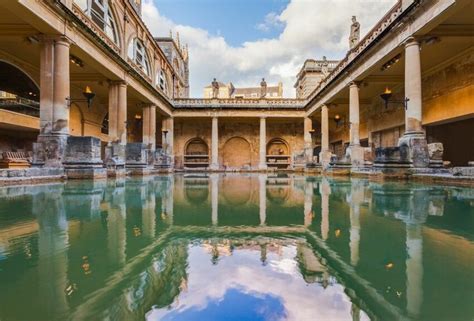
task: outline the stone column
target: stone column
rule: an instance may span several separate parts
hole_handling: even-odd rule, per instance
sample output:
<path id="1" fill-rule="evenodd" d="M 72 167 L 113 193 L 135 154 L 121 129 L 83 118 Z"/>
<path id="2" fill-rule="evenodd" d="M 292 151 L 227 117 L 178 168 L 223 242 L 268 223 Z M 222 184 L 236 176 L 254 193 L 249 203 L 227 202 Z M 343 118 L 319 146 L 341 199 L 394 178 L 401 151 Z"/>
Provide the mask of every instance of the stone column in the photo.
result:
<path id="1" fill-rule="evenodd" d="M 329 133 L 328 112 L 328 108 L 326 105 L 322 105 L 321 108 L 321 151 L 319 156 L 321 165 L 326 168 L 329 164 L 331 156 L 331 153 L 329 149 Z"/>
<path id="2" fill-rule="evenodd" d="M 409 99 L 407 103 L 407 108 L 405 112 L 405 134 L 399 139 L 399 147 L 407 147 L 408 151 L 408 161 L 415 167 L 427 167 L 429 164 L 429 158 L 426 138 L 422 126 L 422 92 L 421 75 L 420 44 L 415 38 L 410 37 L 405 44 L 405 96 Z"/>
<path id="3" fill-rule="evenodd" d="M 266 153 L 266 117 L 262 116 L 261 118 L 260 116 L 260 127 L 259 148 L 259 170 L 266 170 L 267 168 Z"/>
<path id="4" fill-rule="evenodd" d="M 312 122 L 311 118 L 305 116 L 304 121 L 304 149 L 306 161 L 306 164 L 311 163 L 312 163 L 313 155 L 313 148 L 311 132 L 312 128 Z"/>
<path id="5" fill-rule="evenodd" d="M 164 119 L 163 118 L 162 127 L 163 129 L 167 131 L 166 136 L 163 131 L 162 133 L 163 135 L 162 139 L 163 143 L 163 148 L 165 149 L 165 153 L 169 156 L 170 156 L 172 160 L 172 165 L 173 163 L 174 151 L 173 152 L 174 138 L 174 120 L 172 117 L 168 117 Z"/>
<path id="6" fill-rule="evenodd" d="M 122 145 L 127 145 L 127 86 L 125 82 L 118 83 L 117 106 L 117 132 L 119 140 Z"/>
<path id="7" fill-rule="evenodd" d="M 359 115 L 359 88 L 358 83 L 352 82 L 349 87 L 349 110 L 350 132 L 350 144 L 346 152 L 346 156 L 350 159 L 353 167 L 359 166 L 363 164 L 363 159 L 364 155 L 363 150 L 360 145 L 359 120 L 360 116 Z"/>
<path id="8" fill-rule="evenodd" d="M 321 206 L 321 236 L 323 240 L 327 240 L 329 231 L 329 200 L 331 192 L 331 189 L 329 183 L 324 177 L 320 184 Z"/>
<path id="9" fill-rule="evenodd" d="M 33 165 L 43 165 L 47 167 L 62 167 L 63 159 L 67 143 L 67 138 L 69 134 L 69 108 L 67 99 L 70 97 L 70 87 L 69 56 L 70 42 L 68 38 L 63 36 L 43 36 L 41 40 L 40 65 L 40 85 L 41 89 L 40 98 L 40 134 L 37 141 L 33 146 Z"/>
<path id="10" fill-rule="evenodd" d="M 148 146 L 146 147 L 151 150 L 155 150 L 156 146 L 156 106 L 150 105 L 143 108 L 143 143 Z"/>
<path id="11" fill-rule="evenodd" d="M 53 124 L 52 133 L 59 135 L 69 135 L 69 109 L 67 99 L 70 95 L 70 74 L 69 70 L 70 58 L 69 52 L 70 46 L 70 41 L 65 37 L 59 37 L 55 40 L 54 61 L 54 73 L 53 88 L 54 92 L 53 97 Z"/>
<path id="12" fill-rule="evenodd" d="M 210 175 L 211 185 L 211 213 L 212 225 L 217 227 L 218 223 L 218 179 L 219 175 L 215 173 Z"/>
<path id="13" fill-rule="evenodd" d="M 260 225 L 265 225 L 266 223 L 266 185 L 267 175 L 265 174 L 259 174 L 258 178 L 259 180 L 259 211 Z"/>
<path id="14" fill-rule="evenodd" d="M 405 95 L 409 100 L 407 105 L 407 109 L 405 113 L 405 134 L 424 134 L 421 126 L 422 118 L 422 95 L 421 72 L 420 50 L 420 46 L 415 38 L 410 38 L 405 44 Z"/>
<path id="15" fill-rule="evenodd" d="M 108 176 L 125 176 L 125 146 L 127 142 L 126 119 L 127 121 L 127 86 L 125 82 L 121 81 L 109 81 L 108 106 L 108 112 L 109 132 L 108 130 L 109 142 L 106 149 L 105 162 L 107 168 Z"/>
<path id="16" fill-rule="evenodd" d="M 54 39 L 49 37 L 44 37 L 41 42 L 40 61 L 40 107 L 40 135 L 51 134 L 53 121 L 53 95 L 54 91 L 53 87 L 54 81 Z"/>
<path id="17" fill-rule="evenodd" d="M 211 160 L 210 169 L 213 170 L 218 170 L 219 168 L 218 153 L 218 117 L 214 116 L 213 118 L 212 116 L 212 123 L 211 144 Z"/>

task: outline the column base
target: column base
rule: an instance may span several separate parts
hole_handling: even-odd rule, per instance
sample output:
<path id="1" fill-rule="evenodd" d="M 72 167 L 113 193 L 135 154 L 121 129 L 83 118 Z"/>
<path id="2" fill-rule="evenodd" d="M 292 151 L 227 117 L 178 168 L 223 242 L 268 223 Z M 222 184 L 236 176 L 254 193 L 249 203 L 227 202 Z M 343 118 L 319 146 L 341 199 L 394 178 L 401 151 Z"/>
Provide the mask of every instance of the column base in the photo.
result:
<path id="1" fill-rule="evenodd" d="M 144 169 L 148 167 L 146 145 L 142 143 L 128 143 L 125 147 L 125 169 Z"/>
<path id="2" fill-rule="evenodd" d="M 122 177 L 126 176 L 125 165 L 125 146 L 119 142 L 111 142 L 106 146 L 105 153 L 105 159 L 104 163 L 107 170 L 107 176 L 116 178 L 117 177 Z"/>
<path id="3" fill-rule="evenodd" d="M 406 133 L 399 139 L 398 145 L 400 149 L 405 148 L 407 149 L 407 160 L 411 165 L 412 167 L 419 168 L 428 167 L 430 162 L 427 141 L 424 133 L 414 132 Z"/>
<path id="4" fill-rule="evenodd" d="M 209 170 L 214 171 L 220 170 L 219 169 L 219 165 L 217 164 L 212 164 L 209 166 Z"/>
<path id="5" fill-rule="evenodd" d="M 67 140 L 67 145 L 64 157 L 63 163 L 66 175 L 68 179 L 90 179 L 105 178 L 107 175 L 107 170 L 103 167 L 103 162 L 100 157 L 101 150 L 100 141 L 98 138 L 86 136 L 85 137 L 69 136 Z"/>
<path id="6" fill-rule="evenodd" d="M 33 143 L 33 155 L 32 166 L 36 167 L 43 166 L 51 168 L 60 168 L 64 166 L 62 164 L 67 144 L 68 135 L 63 134 L 59 135 L 49 134 L 51 135 L 39 135 L 36 143 Z"/>
<path id="7" fill-rule="evenodd" d="M 268 170 L 268 166 L 265 164 L 262 164 L 258 165 L 257 169 L 260 171 L 266 171 Z"/>
<path id="8" fill-rule="evenodd" d="M 352 168 L 353 167 L 360 167 L 364 165 L 364 148 L 358 144 L 356 145 L 349 145 L 347 149 L 346 150 L 346 157 L 350 160 Z"/>
<path id="9" fill-rule="evenodd" d="M 319 157 L 320 163 L 323 169 L 327 169 L 329 166 L 331 161 L 332 153 L 328 150 L 326 151 L 321 151 L 319 155 Z"/>

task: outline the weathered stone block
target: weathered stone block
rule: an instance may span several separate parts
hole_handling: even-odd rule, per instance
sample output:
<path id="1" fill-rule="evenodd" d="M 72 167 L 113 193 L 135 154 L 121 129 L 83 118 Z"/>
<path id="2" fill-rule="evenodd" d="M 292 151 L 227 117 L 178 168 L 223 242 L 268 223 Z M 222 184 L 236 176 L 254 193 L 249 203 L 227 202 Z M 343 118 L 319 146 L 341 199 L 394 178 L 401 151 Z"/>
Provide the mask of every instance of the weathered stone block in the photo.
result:
<path id="1" fill-rule="evenodd" d="M 66 167 L 74 166 L 91 167 L 103 167 L 103 163 L 101 157 L 101 150 L 100 141 L 98 138 L 87 136 L 84 137 L 70 136 L 67 141 L 67 145 L 65 153 L 63 162 Z"/>
<path id="2" fill-rule="evenodd" d="M 463 176 L 474 177 L 474 167 L 470 166 L 468 167 L 454 167 L 452 168 L 452 172 L 454 176 Z"/>
<path id="3" fill-rule="evenodd" d="M 444 149 L 442 143 L 431 143 L 429 144 L 428 145 L 428 150 L 429 158 L 432 160 L 442 160 L 443 156 Z"/>
<path id="4" fill-rule="evenodd" d="M 412 165 L 413 167 L 417 168 L 424 167 L 428 167 L 430 158 L 429 157 L 428 148 L 426 139 L 424 135 L 404 135 L 399 140 L 399 148 L 407 147 L 408 155 L 408 160 Z"/>
<path id="5" fill-rule="evenodd" d="M 146 145 L 142 143 L 128 143 L 126 146 L 126 160 L 125 164 L 127 168 L 142 168 L 147 167 L 147 156 Z"/>
<path id="6" fill-rule="evenodd" d="M 93 179 L 106 177 L 106 170 L 103 166 L 103 163 L 101 159 L 100 146 L 100 139 L 93 137 L 82 137 L 70 136 L 67 141 L 67 146 L 63 162 L 66 174 L 69 179 Z"/>
<path id="7" fill-rule="evenodd" d="M 66 148 L 68 136 L 66 135 L 39 135 L 37 142 L 33 144 L 33 154 L 32 165 L 35 166 L 58 167 L 62 167 L 62 164 Z"/>
<path id="8" fill-rule="evenodd" d="M 385 166 L 404 167 L 409 165 L 408 154 L 408 147 L 404 145 L 399 147 L 381 147 L 375 149 L 375 160 L 374 162 L 375 166 Z"/>

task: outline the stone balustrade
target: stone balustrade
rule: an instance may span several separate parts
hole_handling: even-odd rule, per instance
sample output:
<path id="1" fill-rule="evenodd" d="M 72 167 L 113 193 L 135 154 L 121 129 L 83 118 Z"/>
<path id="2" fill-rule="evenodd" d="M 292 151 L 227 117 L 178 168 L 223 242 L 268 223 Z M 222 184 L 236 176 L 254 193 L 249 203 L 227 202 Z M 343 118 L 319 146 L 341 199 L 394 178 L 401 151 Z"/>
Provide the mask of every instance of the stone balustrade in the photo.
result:
<path id="1" fill-rule="evenodd" d="M 282 99 L 264 99 L 266 98 L 258 99 L 235 98 L 223 99 L 203 99 L 191 98 L 189 99 L 177 99 L 173 100 L 173 105 L 176 109 L 195 108 L 203 109 L 208 108 L 252 108 L 285 109 L 303 109 L 305 105 L 305 100 L 281 98 Z"/>

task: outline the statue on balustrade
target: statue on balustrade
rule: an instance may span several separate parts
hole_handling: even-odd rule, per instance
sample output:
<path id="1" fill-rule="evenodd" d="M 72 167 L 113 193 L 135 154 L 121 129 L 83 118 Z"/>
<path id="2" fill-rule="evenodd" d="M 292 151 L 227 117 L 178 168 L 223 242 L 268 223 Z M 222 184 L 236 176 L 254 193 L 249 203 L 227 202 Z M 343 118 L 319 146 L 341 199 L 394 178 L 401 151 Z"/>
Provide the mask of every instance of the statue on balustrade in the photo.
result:
<path id="1" fill-rule="evenodd" d="M 359 43 L 360 37 L 360 24 L 361 23 L 357 22 L 356 16 L 352 16 L 352 22 L 350 35 L 349 40 L 349 45 L 350 49 L 352 49 Z"/>
<path id="2" fill-rule="evenodd" d="M 215 77 L 212 82 L 212 98 L 218 98 L 219 92 L 219 84 L 216 79 Z"/>
<path id="3" fill-rule="evenodd" d="M 267 95 L 267 84 L 264 78 L 262 78 L 262 80 L 260 84 L 261 88 L 260 93 L 260 97 L 263 98 Z"/>
<path id="4" fill-rule="evenodd" d="M 321 71 L 324 77 L 326 77 L 329 73 L 329 62 L 327 60 L 326 56 L 323 56 L 323 60 L 321 64 Z"/>

